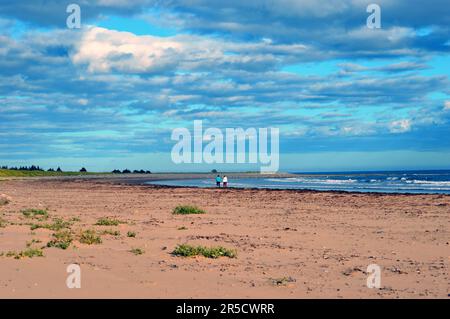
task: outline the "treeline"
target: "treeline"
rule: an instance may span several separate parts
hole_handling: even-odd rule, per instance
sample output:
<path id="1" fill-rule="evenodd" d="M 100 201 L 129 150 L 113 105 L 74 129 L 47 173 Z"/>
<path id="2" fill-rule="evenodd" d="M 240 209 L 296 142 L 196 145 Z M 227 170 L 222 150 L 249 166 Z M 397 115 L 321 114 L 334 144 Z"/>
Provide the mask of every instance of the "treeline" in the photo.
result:
<path id="1" fill-rule="evenodd" d="M 0 167 L 0 168 L 5 170 L 24 171 L 39 171 L 43 172 L 46 170 L 37 165 L 26 166 L 14 167 L 9 167 L 5 165 L 3 166 Z M 57 167 L 57 169 L 51 168 L 47 169 L 47 172 L 63 172 L 60 167 Z M 80 172 L 87 172 L 87 171 L 84 167 L 80 169 Z"/>
<path id="2" fill-rule="evenodd" d="M 151 171 L 147 170 L 136 170 L 132 171 L 128 169 L 125 169 L 121 171 L 117 169 L 116 169 L 111 172 L 114 174 L 151 174 Z"/>
<path id="3" fill-rule="evenodd" d="M 1 169 L 9 170 L 13 170 L 30 171 L 44 171 L 44 169 L 38 166 L 32 165 L 30 166 L 25 166 L 15 167 L 1 166 Z"/>
<path id="4" fill-rule="evenodd" d="M 11 167 L 5 166 L 1 166 L 0 168 L 5 170 L 26 171 L 39 171 L 44 172 L 45 170 L 39 166 L 33 165 L 29 166 Z M 120 170 L 116 169 L 111 172 L 114 174 L 151 174 L 151 172 L 152 171 L 140 169 L 142 170 L 134 170 L 132 171 L 128 169 Z M 51 168 L 48 169 L 47 172 L 63 172 L 59 166 L 57 169 Z M 82 173 L 87 173 L 87 169 L 83 167 L 78 171 Z"/>

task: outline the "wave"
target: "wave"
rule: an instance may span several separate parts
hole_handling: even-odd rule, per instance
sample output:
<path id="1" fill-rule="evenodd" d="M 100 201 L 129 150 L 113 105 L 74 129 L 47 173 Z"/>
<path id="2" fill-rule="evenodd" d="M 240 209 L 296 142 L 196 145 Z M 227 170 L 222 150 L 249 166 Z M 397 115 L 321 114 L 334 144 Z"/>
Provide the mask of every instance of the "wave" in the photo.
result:
<path id="1" fill-rule="evenodd" d="M 336 180 L 338 179 L 327 179 L 307 178 L 268 178 L 270 179 L 265 179 L 265 181 L 273 182 L 290 183 L 300 182 L 301 183 L 315 183 L 338 184 L 342 184 L 355 183 L 359 181 L 355 179 Z"/>
<path id="2" fill-rule="evenodd" d="M 413 180 L 411 181 L 407 181 L 407 183 L 412 184 L 420 184 L 427 185 L 444 186 L 449 186 L 450 188 L 450 181 L 433 181 L 417 180 Z"/>

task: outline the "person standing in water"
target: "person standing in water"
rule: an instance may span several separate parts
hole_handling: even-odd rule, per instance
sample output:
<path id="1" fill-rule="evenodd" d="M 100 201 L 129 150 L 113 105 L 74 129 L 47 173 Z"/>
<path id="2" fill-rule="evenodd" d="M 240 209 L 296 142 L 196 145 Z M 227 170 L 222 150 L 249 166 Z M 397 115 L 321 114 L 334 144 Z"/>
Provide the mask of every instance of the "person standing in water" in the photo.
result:
<path id="1" fill-rule="evenodd" d="M 221 185 L 222 180 L 220 176 L 221 175 L 217 175 L 216 179 L 215 177 L 216 185 L 218 187 L 222 186 Z"/>
<path id="2" fill-rule="evenodd" d="M 228 184 L 228 180 L 227 176 L 223 176 L 223 180 L 222 178 L 223 183 L 223 187 L 226 188 Z"/>

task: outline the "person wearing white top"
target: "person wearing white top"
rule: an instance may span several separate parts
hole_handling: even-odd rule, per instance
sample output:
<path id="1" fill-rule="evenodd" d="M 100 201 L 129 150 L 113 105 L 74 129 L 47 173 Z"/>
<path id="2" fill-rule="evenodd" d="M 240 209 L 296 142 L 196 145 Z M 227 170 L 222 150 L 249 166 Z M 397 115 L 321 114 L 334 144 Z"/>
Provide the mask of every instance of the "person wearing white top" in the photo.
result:
<path id="1" fill-rule="evenodd" d="M 223 187 L 227 187 L 228 181 L 228 180 L 227 176 L 224 176 L 222 180 L 223 184 Z"/>

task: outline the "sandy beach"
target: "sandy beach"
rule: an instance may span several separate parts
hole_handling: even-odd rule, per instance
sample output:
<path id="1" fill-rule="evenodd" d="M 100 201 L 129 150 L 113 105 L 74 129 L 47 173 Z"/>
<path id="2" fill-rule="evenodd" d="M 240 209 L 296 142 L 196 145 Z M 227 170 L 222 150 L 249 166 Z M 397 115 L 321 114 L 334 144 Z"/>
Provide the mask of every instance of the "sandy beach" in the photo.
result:
<path id="1" fill-rule="evenodd" d="M 0 193 L 9 197 L 9 202 L 0 206 L 0 298 L 277 298 L 448 298 L 450 291 L 449 265 L 450 261 L 450 195 L 366 194 L 304 191 L 174 188 L 143 186 L 137 181 L 110 179 L 49 178 L 0 181 Z M 236 250 L 237 258 L 182 257 L 171 255 L 176 246 L 185 243 L 193 245 L 220 246 Z M 46 246 L 55 231 L 47 228 L 31 229 L 33 224 L 51 223 L 56 217 L 68 222 L 75 239 L 67 249 Z M 80 264 L 82 277 L 80 290 L 66 287 L 67 265 Z M 366 285 L 368 264 L 378 264 L 381 268 L 381 289 L 369 289 Z M 78 242 L 77 235 L 89 228 L 101 236 L 102 243 L 89 245 Z M 175 215 L 171 212 L 178 205 L 196 205 L 207 213 L 199 215 Z M 19 252 L 28 248 L 42 248 L 44 256 L 14 258 L 10 252 Z M 26 216 L 21 212 L 27 209 L 46 210 L 49 215 L 46 220 Z M 117 226 L 93 225 L 102 217 L 121 220 Z M 143 253 L 138 255 L 130 252 L 137 247 Z"/>

